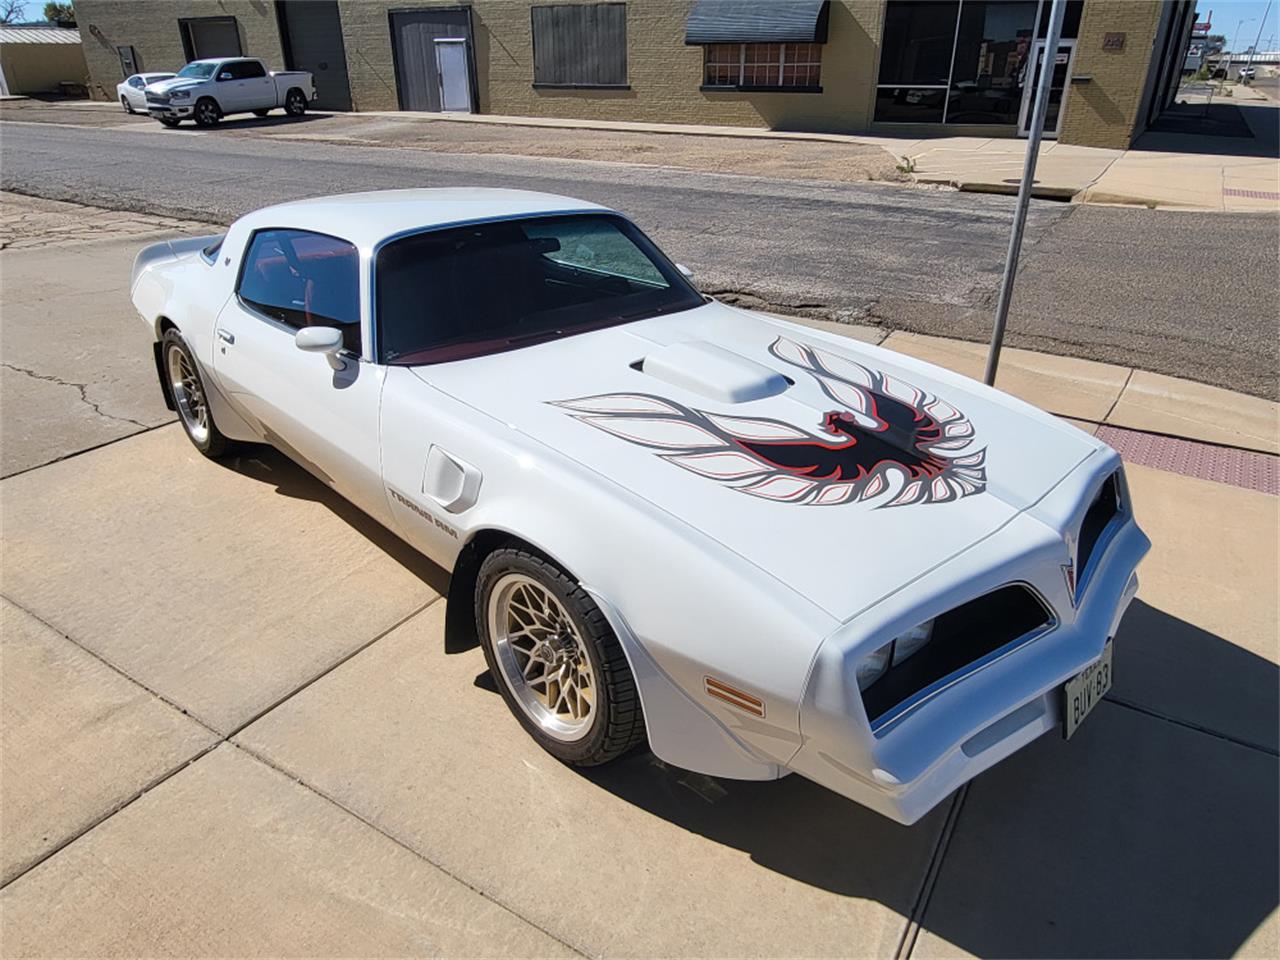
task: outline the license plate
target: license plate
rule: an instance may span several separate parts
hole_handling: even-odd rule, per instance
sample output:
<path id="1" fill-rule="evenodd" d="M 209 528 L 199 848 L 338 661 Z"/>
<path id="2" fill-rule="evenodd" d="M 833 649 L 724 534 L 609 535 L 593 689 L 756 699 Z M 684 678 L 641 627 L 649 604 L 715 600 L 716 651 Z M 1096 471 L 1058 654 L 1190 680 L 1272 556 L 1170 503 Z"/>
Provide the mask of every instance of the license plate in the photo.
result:
<path id="1" fill-rule="evenodd" d="M 1112 662 L 1113 642 L 1108 640 L 1099 659 L 1087 667 L 1064 685 L 1064 738 L 1069 739 L 1086 717 L 1097 705 L 1111 688 L 1113 679 Z"/>

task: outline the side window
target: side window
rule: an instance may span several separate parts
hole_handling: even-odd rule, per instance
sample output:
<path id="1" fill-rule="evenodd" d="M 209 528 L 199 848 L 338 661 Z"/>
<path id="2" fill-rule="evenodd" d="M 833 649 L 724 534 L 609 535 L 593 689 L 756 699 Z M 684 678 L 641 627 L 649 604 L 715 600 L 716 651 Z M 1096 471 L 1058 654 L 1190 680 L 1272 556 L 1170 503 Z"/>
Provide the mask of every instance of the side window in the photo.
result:
<path id="1" fill-rule="evenodd" d="M 334 326 L 342 329 L 346 348 L 357 355 L 361 350 L 359 300 L 359 257 L 356 248 L 347 241 L 321 234 L 291 229 L 270 229 L 257 232 L 250 242 L 241 271 L 237 293 L 245 305 L 294 329 L 306 326 Z"/>
<path id="2" fill-rule="evenodd" d="M 140 89 L 144 87 L 144 83 L 141 77 L 135 76 L 128 79 L 128 85 L 136 89 Z"/>
<path id="3" fill-rule="evenodd" d="M 242 78 L 242 64 L 237 61 L 233 61 L 222 64 L 218 69 L 217 78 L 220 81 L 224 76 L 228 76 L 232 80 L 238 79 Z"/>
<path id="4" fill-rule="evenodd" d="M 248 79 L 266 77 L 266 70 L 260 62 L 252 61 L 243 61 L 237 65 L 239 69 L 238 78 Z"/>
<path id="5" fill-rule="evenodd" d="M 201 254 L 208 263 L 212 265 L 216 260 L 220 251 L 225 235 L 218 237 L 210 244 L 202 249 Z"/>

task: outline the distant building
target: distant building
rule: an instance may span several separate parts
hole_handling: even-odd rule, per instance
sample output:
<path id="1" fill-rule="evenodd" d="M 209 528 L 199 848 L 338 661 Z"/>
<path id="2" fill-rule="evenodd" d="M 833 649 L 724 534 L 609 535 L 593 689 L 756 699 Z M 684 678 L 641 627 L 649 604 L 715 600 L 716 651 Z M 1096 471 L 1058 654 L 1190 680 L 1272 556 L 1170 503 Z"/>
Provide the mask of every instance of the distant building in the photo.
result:
<path id="1" fill-rule="evenodd" d="M 62 92 L 72 87 L 82 89 L 87 85 L 89 73 L 78 30 L 65 28 L 48 23 L 0 25 L 0 95 Z"/>
<path id="2" fill-rule="evenodd" d="M 925 134 L 1023 135 L 1049 15 L 1050 0 L 630 0 L 626 2 L 491 0 L 436 4 L 403 0 L 136 0 L 77 0 L 76 7 L 95 97 L 108 98 L 123 75 L 141 70 L 175 69 L 192 58 L 226 55 L 257 55 L 277 67 L 310 70 L 316 76 L 318 109 L 461 111 L 513 115 L 754 126 L 793 130 L 921 135 Z M 1055 81 L 1047 133 L 1071 144 L 1126 147 L 1174 98 L 1194 21 L 1194 0 L 1069 0 L 1062 44 L 1054 57 Z"/>

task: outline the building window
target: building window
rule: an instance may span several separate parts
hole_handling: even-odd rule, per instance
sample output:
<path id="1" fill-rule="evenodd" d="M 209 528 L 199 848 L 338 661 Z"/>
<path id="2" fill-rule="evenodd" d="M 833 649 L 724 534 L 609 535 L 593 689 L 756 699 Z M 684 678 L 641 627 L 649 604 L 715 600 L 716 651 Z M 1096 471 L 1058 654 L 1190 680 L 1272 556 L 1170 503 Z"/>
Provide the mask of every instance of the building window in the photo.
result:
<path id="1" fill-rule="evenodd" d="M 534 87 L 626 88 L 627 82 L 626 3 L 599 3 L 537 6 L 531 8 L 534 61 Z"/>
<path id="2" fill-rule="evenodd" d="M 704 86 L 709 87 L 722 87 L 736 89 L 814 90 L 819 88 L 822 46 L 818 43 L 801 42 L 797 43 L 765 43 L 709 44 L 704 47 Z"/>
<path id="3" fill-rule="evenodd" d="M 874 120 L 883 122 L 1017 125 L 1037 26 L 1048 16 L 1049 0 L 889 0 L 886 7 Z M 1082 0 L 1069 0 L 1062 36 L 1070 39 L 1078 34 Z"/>

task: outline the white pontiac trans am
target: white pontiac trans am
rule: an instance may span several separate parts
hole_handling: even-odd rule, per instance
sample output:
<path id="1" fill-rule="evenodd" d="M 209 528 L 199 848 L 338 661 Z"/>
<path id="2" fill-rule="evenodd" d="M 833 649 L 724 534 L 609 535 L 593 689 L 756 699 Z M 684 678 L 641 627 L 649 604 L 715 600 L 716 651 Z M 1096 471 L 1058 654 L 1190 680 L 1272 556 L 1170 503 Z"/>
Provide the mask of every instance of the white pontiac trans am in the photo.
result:
<path id="1" fill-rule="evenodd" d="M 198 450 L 216 458 L 240 442 L 271 443 L 451 573 L 449 629 L 474 629 L 513 716 L 542 747 L 568 764 L 601 764 L 646 740 L 656 756 L 674 765 L 721 777 L 770 780 L 794 771 L 905 824 L 914 822 L 969 779 L 1050 730 L 1070 734 L 1111 685 L 1111 639 L 1137 587 L 1135 569 L 1150 544 L 1135 522 L 1120 460 L 1106 444 L 1014 398 L 925 362 L 710 300 L 631 222 L 614 211 L 568 198 L 509 190 L 443 189 L 356 194 L 287 203 L 243 216 L 222 236 L 154 243 L 136 257 L 131 296 L 153 335 L 163 393 Z"/>

